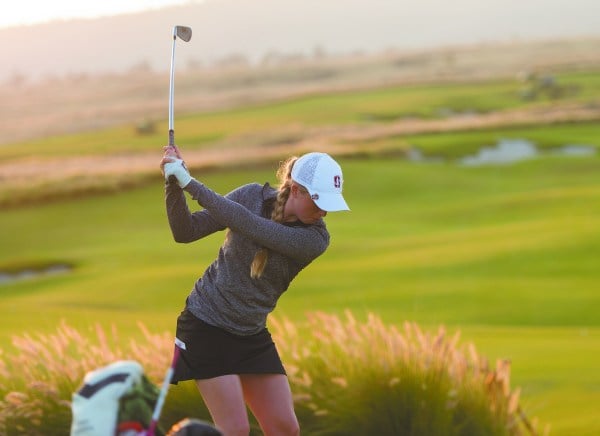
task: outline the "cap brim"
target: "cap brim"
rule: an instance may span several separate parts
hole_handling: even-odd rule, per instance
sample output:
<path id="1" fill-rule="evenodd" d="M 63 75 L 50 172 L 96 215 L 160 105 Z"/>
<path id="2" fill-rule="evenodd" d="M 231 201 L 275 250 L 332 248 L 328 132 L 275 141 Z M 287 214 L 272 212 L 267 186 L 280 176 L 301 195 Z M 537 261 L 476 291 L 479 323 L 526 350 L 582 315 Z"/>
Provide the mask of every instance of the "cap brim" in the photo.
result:
<path id="1" fill-rule="evenodd" d="M 342 194 L 336 193 L 318 193 L 319 198 L 317 200 L 313 200 L 318 207 L 323 210 L 327 212 L 345 211 L 349 211 L 350 209 L 343 197 Z"/>

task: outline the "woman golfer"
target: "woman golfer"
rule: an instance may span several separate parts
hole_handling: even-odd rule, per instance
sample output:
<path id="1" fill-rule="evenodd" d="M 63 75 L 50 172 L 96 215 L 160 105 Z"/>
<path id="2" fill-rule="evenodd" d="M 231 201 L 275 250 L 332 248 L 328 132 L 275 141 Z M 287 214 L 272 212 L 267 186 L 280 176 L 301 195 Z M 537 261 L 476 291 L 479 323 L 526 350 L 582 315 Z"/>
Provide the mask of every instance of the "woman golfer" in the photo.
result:
<path id="1" fill-rule="evenodd" d="M 267 315 L 274 309 L 279 298 L 299 272 L 325 251 L 329 243 L 329 234 L 323 219 L 328 212 L 350 210 L 342 195 L 343 176 L 340 166 L 326 153 L 312 153 L 288 159 L 278 170 L 279 188 L 275 189 L 268 184 L 246 184 L 223 196 L 217 194 L 189 174 L 176 147 L 167 146 L 161 164 L 166 180 L 166 209 L 171 230 L 176 242 L 191 242 L 227 228 L 227 234 L 216 259 L 196 282 L 177 321 L 176 341 L 181 350 L 172 381 L 195 380 L 215 424 L 227 436 L 248 434 L 250 430 L 246 404 L 258 421 L 265 435 L 299 435 L 299 426 L 294 410 L 291 392 L 284 368 L 266 325 Z M 187 206 L 184 190 L 204 209 L 192 213 Z"/>

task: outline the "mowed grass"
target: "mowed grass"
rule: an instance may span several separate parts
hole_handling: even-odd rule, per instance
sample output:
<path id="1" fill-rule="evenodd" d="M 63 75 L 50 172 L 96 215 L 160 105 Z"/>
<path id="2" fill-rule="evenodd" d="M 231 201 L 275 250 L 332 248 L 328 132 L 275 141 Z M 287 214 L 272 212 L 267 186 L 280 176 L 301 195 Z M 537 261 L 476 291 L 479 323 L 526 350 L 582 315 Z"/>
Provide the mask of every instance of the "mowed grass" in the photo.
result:
<path id="1" fill-rule="evenodd" d="M 216 141 L 227 138 L 238 144 L 248 143 L 248 136 L 266 135 L 273 131 L 293 132 L 313 127 L 353 125 L 368 125 L 374 123 L 385 123 L 408 118 L 439 118 L 458 113 L 484 113 L 522 108 L 537 108 L 550 107 L 558 101 L 565 103 L 597 105 L 597 90 L 600 85 L 600 75 L 596 72 L 559 73 L 555 77 L 557 85 L 571 89 L 558 100 L 551 100 L 544 93 L 532 101 L 521 98 L 522 89 L 528 85 L 516 79 L 491 80 L 471 83 L 421 84 L 410 86 L 384 86 L 376 89 L 352 90 L 318 94 L 311 94 L 283 101 L 269 102 L 214 112 L 187 114 L 177 113 L 176 129 L 178 145 L 191 148 L 209 147 Z M 108 153 L 122 153 L 148 151 L 166 142 L 167 121 L 156 122 L 156 133 L 139 136 L 134 125 L 126 125 L 101 131 L 66 135 L 29 141 L 9 147 L 0 147 L 0 158 L 5 162 L 10 159 L 33 157 L 39 158 L 76 155 L 98 155 Z"/>
<path id="2" fill-rule="evenodd" d="M 360 319 L 373 311 L 387 323 L 400 324 L 407 320 L 432 328 L 444 323 L 450 332 L 461 330 L 463 342 L 473 341 L 485 356 L 512 360 L 512 384 L 521 386 L 524 411 L 552 425 L 552 434 L 599 434 L 600 426 L 596 405 L 600 400 L 600 380 L 596 365 L 600 352 L 598 253 L 600 249 L 600 182 L 598 157 L 574 158 L 552 156 L 509 166 L 470 168 L 454 165 L 453 160 L 504 138 L 529 139 L 542 149 L 576 143 L 600 147 L 596 122 L 424 134 L 382 138 L 386 149 L 417 147 L 427 155 L 445 157 L 445 164 L 409 164 L 402 160 L 372 158 L 343 160 L 346 195 L 353 212 L 328 215 L 327 222 L 333 238 L 329 251 L 296 279 L 274 312 L 303 324 L 307 312 L 318 310 L 340 314 L 348 308 Z M 78 328 L 91 329 L 95 322 L 117 331 L 121 342 L 140 339 L 139 321 L 154 331 L 173 331 L 175 319 L 196 279 L 214 258 L 223 233 L 189 245 L 173 243 L 164 213 L 162 181 L 158 177 L 144 187 L 120 193 L 0 211 L 0 272 L 39 267 L 55 263 L 74 265 L 71 272 L 0 284 L 0 348 L 9 356 L 11 335 L 55 330 L 61 319 Z M 546 98 L 528 102 L 519 98 L 521 83 L 508 80 L 480 83 L 423 85 L 317 95 L 213 113 L 177 115 L 177 139 L 183 150 L 221 145 L 236 146 L 254 141 L 298 139 L 308 127 L 382 124 L 404 118 L 436 118 L 448 113 L 497 111 L 553 104 Z M 50 138 L 0 148 L 0 160 L 16 159 L 154 151 L 164 142 L 164 133 L 140 137 L 132 125 L 96 132 Z M 194 175 L 222 194 L 247 181 L 274 181 L 275 162 L 263 168 L 239 171 L 211 171 Z M 598 73 L 557 75 L 558 82 L 578 91 L 561 99 L 562 103 L 597 104 Z M 166 123 L 157 123 L 157 132 L 166 132 Z"/>
<path id="3" fill-rule="evenodd" d="M 449 163 L 419 165 L 393 159 L 342 160 L 346 178 L 345 191 L 352 212 L 331 214 L 326 218 L 333 239 L 330 249 L 296 279 L 274 312 L 302 324 L 307 312 L 319 310 L 338 314 L 349 308 L 360 319 L 373 311 L 387 323 L 402 324 L 406 319 L 431 328 L 444 324 L 450 332 L 461 330 L 463 342 L 473 341 L 479 350 L 493 360 L 506 357 L 512 361 L 512 384 L 522 386 L 524 410 L 552 426 L 554 434 L 597 434 L 600 430 L 596 406 L 600 400 L 600 379 L 596 364 L 600 348 L 600 273 L 597 260 L 600 249 L 600 158 L 547 157 L 509 166 L 466 168 Z M 138 321 L 155 331 L 173 331 L 175 320 L 193 283 L 213 259 L 224 234 L 218 234 L 187 246 L 173 243 L 164 213 L 162 180 L 157 179 L 146 187 L 117 194 L 2 211 L 0 215 L 0 268 L 63 262 L 75 265 L 72 272 L 0 285 L 1 320 L 0 345 L 9 355 L 11 335 L 54 330 L 62 318 L 74 327 L 91 328 L 96 322 L 107 328 L 117 327 L 120 342 L 139 338 Z M 275 163 L 261 169 L 193 174 L 222 194 L 247 181 L 274 182 Z"/>
<path id="4" fill-rule="evenodd" d="M 547 153 L 567 145 L 580 145 L 600 148 L 598 141 L 599 131 L 598 122 L 586 122 L 584 123 L 569 123 L 549 125 L 537 125 L 518 128 L 511 127 L 453 132 L 448 132 L 437 134 L 422 134 L 386 139 L 388 147 L 393 147 L 395 143 L 408 144 L 421 150 L 425 156 L 453 159 L 457 159 L 475 153 L 482 147 L 494 147 L 500 140 L 526 140 L 533 144 L 541 153 Z"/>

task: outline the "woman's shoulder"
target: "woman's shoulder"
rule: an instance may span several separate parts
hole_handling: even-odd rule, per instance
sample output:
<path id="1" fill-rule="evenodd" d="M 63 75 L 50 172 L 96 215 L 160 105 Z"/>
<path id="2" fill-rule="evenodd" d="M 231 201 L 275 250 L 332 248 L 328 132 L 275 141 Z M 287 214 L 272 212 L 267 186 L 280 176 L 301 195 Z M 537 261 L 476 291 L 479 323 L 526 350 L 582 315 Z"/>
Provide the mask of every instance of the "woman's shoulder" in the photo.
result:
<path id="1" fill-rule="evenodd" d="M 241 195 L 245 197 L 249 195 L 256 196 L 263 200 L 267 200 L 276 197 L 278 191 L 274 188 L 267 182 L 263 184 L 254 182 L 242 185 L 232 191 L 228 196 L 235 195 Z"/>
<path id="2" fill-rule="evenodd" d="M 229 199 L 252 209 L 258 205 L 263 205 L 264 202 L 269 203 L 277 197 L 277 191 L 269 185 L 269 183 L 262 184 L 256 183 L 247 183 L 249 184 L 242 185 L 232 191 L 225 196 Z"/>

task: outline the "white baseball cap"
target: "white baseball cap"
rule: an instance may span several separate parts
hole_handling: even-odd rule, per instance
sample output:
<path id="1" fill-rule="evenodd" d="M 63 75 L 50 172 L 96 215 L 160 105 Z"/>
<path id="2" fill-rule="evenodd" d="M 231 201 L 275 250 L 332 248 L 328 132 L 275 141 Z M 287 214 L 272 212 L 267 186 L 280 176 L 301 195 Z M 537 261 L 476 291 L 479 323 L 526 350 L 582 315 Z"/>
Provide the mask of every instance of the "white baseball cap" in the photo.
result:
<path id="1" fill-rule="evenodd" d="M 319 208 L 328 212 L 350 210 L 342 195 L 343 176 L 341 168 L 333 158 L 326 153 L 312 152 L 302 156 L 294 163 L 291 174 L 292 179 L 307 189 L 312 199 Z"/>

